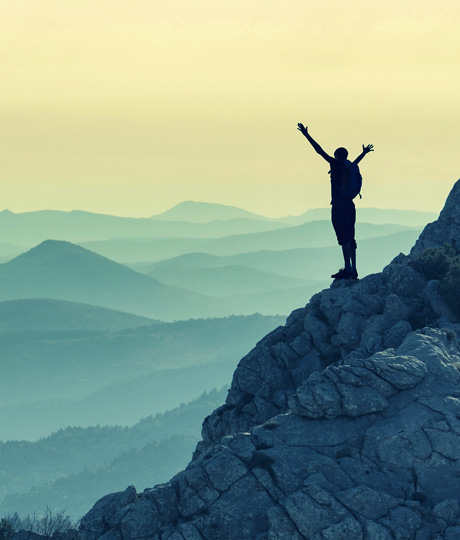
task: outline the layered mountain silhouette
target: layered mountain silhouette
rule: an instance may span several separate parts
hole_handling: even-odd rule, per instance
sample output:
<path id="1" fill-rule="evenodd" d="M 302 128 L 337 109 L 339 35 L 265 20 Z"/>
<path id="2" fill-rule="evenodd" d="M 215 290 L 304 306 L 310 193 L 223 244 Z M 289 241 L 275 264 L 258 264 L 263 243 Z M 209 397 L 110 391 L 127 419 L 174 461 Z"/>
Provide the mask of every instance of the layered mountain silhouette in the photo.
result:
<path id="1" fill-rule="evenodd" d="M 121 238 L 104 241 L 84 242 L 80 244 L 84 247 L 121 263 L 150 261 L 154 262 L 188 253 L 201 252 L 223 256 L 266 250 L 274 251 L 303 248 L 307 246 L 311 248 L 337 245 L 337 241 L 329 220 L 309 222 L 301 225 L 263 232 L 232 235 L 212 239 L 200 238 L 151 238 L 131 239 Z M 406 226 L 395 224 L 378 225 L 359 223 L 358 242 L 373 238 L 377 238 L 401 232 L 411 230 Z"/>
<path id="2" fill-rule="evenodd" d="M 434 220 L 438 217 L 438 213 L 433 212 L 395 209 L 367 208 L 358 208 L 358 215 L 360 220 L 366 223 L 379 224 L 384 224 L 391 223 L 409 226 L 419 226 L 423 227 L 425 224 Z M 328 208 L 324 208 L 310 209 L 298 216 L 290 216 L 281 218 L 283 222 L 293 225 L 297 225 L 309 221 L 329 219 L 331 211 L 329 206 Z"/>
<path id="3" fill-rule="evenodd" d="M 426 227 L 409 255 L 398 255 L 383 271 L 358 280 L 339 280 L 292 313 L 284 325 L 270 333 L 238 363 L 226 402 L 204 421 L 201 440 L 189 465 L 169 481 L 138 493 L 133 486 L 101 498 L 82 519 L 78 535 L 84 540 L 110 539 L 201 540 L 378 540 L 456 539 L 460 537 L 460 498 L 458 489 L 460 434 L 460 309 L 451 299 L 458 293 L 459 280 L 460 180 L 455 185 L 438 220 Z M 451 267 L 443 272 L 432 262 L 438 260 Z"/>
<path id="4" fill-rule="evenodd" d="M 40 298 L 35 299 L 12 300 L 0 302 L 0 332 L 47 331 L 67 331 L 90 330 L 96 331 L 105 330 L 112 331 L 157 324 L 161 321 L 138 316 L 119 311 L 81 303 Z"/>
<path id="5" fill-rule="evenodd" d="M 185 288 L 208 295 L 220 297 L 267 292 L 279 289 L 285 289 L 295 287 L 310 286 L 309 280 L 280 275 L 269 272 L 236 265 L 229 265 L 209 268 L 203 267 L 192 267 L 170 264 L 163 264 L 152 268 L 148 273 L 149 276 L 163 283 L 175 286 L 181 285 Z"/>
<path id="6" fill-rule="evenodd" d="M 220 256 L 203 253 L 192 253 L 150 264 L 135 264 L 132 268 L 172 285 L 180 285 L 190 290 L 221 297 L 234 313 L 251 313 L 255 311 L 265 314 L 288 313 L 297 306 L 301 298 L 308 299 L 317 291 L 328 286 L 330 282 L 330 269 L 339 268 L 342 263 L 340 250 L 335 246 L 327 248 L 304 248 L 274 251 L 268 250 L 225 256 Z M 359 242 L 359 271 L 361 276 L 376 272 L 389 260 L 389 253 L 393 256 L 400 252 L 408 253 L 418 235 L 418 231 L 412 230 L 365 240 Z"/>
<path id="7" fill-rule="evenodd" d="M 316 290 L 328 285 L 330 271 L 340 265 L 340 253 L 336 246 L 328 248 L 306 248 L 253 251 L 227 256 L 194 253 L 159 262 L 149 268 L 146 264 L 137 272 L 82 247 L 64 241 L 46 241 L 31 250 L 0 266 L 0 300 L 44 298 L 77 302 L 119 310 L 164 321 L 191 318 L 260 312 L 264 314 L 289 313 L 302 297 L 306 299 Z M 360 266 L 361 276 L 376 271 L 388 252 L 407 251 L 417 235 L 415 230 L 404 231 L 360 241 L 360 253 L 364 254 Z M 137 241 L 127 239 L 112 242 L 117 246 L 124 244 L 132 257 L 149 257 L 147 246 L 155 246 L 155 253 L 161 253 L 160 244 L 168 250 L 175 244 L 169 239 Z M 313 221 L 311 231 L 303 237 L 302 231 L 294 231 L 293 244 L 304 242 L 314 243 L 312 236 L 320 237 L 319 230 L 330 236 L 330 223 Z M 228 246 L 223 252 L 251 249 L 250 244 L 244 244 L 245 236 L 218 239 Z M 290 243 L 283 236 L 273 247 L 287 247 Z M 381 234 L 400 226 L 384 226 L 384 231 L 380 229 L 369 234 Z M 183 239 L 183 246 L 190 245 L 189 239 Z M 241 240 L 243 245 L 231 245 Z M 271 237 L 261 245 L 272 242 Z"/>
<path id="8" fill-rule="evenodd" d="M 226 268 L 234 266 L 242 267 L 280 276 L 295 278 L 302 280 L 325 280 L 329 283 L 329 270 L 341 262 L 341 254 L 336 246 L 331 247 L 287 249 L 283 250 L 265 250 L 226 256 L 213 255 L 206 253 L 192 253 L 163 260 L 150 265 L 146 263 L 132 266 L 139 271 L 153 277 L 166 273 L 168 268 L 181 267 L 192 270 L 190 274 L 191 278 L 199 269 Z M 396 254 L 400 252 L 408 252 L 420 233 L 416 230 L 410 230 L 371 239 L 360 241 L 358 253 L 360 257 L 359 268 L 362 275 L 376 272 L 386 262 L 388 253 Z M 188 286 L 187 274 L 183 273 L 183 286 L 193 290 L 193 286 Z M 174 278 L 174 271 L 170 275 L 171 283 Z M 297 283 L 292 280 L 292 286 Z"/>
<path id="9" fill-rule="evenodd" d="M 89 509 L 94 500 L 108 491 L 123 488 L 126 482 L 147 482 L 152 475 L 165 481 L 184 467 L 188 461 L 199 438 L 202 418 L 210 413 L 225 397 L 227 389 L 205 393 L 194 400 L 161 414 L 144 418 L 131 427 L 114 426 L 69 427 L 56 432 L 35 442 L 21 440 L 0 443 L 0 473 L 2 480 L 0 487 L 0 513 L 10 515 L 17 511 L 22 516 L 42 511 L 45 507 L 56 508 L 66 499 L 66 512 L 76 519 Z"/>
<path id="10" fill-rule="evenodd" d="M 239 217 L 228 219 L 217 219 L 211 222 L 200 222 L 200 213 L 195 213 L 197 219 L 177 221 L 149 218 L 139 218 L 123 217 L 91 213 L 77 210 L 69 212 L 50 210 L 39 211 L 17 214 L 7 211 L 0 212 L 0 231 L 2 235 L 12 245 L 0 244 L 0 253 L 8 254 L 14 252 L 15 244 L 30 246 L 50 238 L 77 242 L 115 238 L 170 237 L 197 237 L 210 238 L 233 234 L 271 230 L 288 226 L 288 224 L 267 218 L 260 219 L 242 211 L 236 213 Z"/>
<path id="11" fill-rule="evenodd" d="M 96 305 L 163 320 L 260 312 L 265 314 L 288 313 L 300 298 L 308 298 L 316 288 L 326 287 L 330 270 L 340 264 L 340 254 L 336 248 L 312 248 L 280 251 L 268 250 L 225 256 L 191 254 L 170 262 L 163 260 L 156 266 L 142 268 L 142 273 L 147 273 L 152 279 L 74 244 L 60 241 L 46 241 L 31 250 L 0 266 L 0 300 L 42 298 L 65 300 Z M 410 230 L 359 242 L 365 256 L 361 268 L 362 274 L 374 271 L 386 252 L 406 251 L 418 232 Z M 127 239 L 113 242 L 125 245 L 133 257 L 148 257 L 148 249 L 144 246 L 164 245 L 171 250 L 171 239 L 137 241 Z M 314 222 L 314 231 L 321 230 L 330 236 L 330 223 Z M 190 268 L 189 260 L 195 261 L 200 268 Z M 231 246 L 232 237 L 220 239 Z M 233 247 L 234 252 L 248 247 L 244 246 Z M 277 243 L 286 247 L 289 242 L 281 240 Z M 189 240 L 183 239 L 184 245 L 189 245 Z M 309 234 L 302 241 L 308 242 Z M 137 250 L 133 256 L 133 247 Z"/>
<path id="12" fill-rule="evenodd" d="M 8 262 L 0 265 L 0 300 L 35 298 L 48 298 L 74 301 L 116 309 L 144 316 L 167 320 L 181 319 L 193 317 L 221 315 L 226 312 L 216 300 L 199 294 L 161 284 L 153 279 L 78 246 L 68 242 L 48 240 Z"/>
<path id="13" fill-rule="evenodd" d="M 160 215 L 149 218 L 133 218 L 99 214 L 77 210 L 68 212 L 52 210 L 20 213 L 16 214 L 8 210 L 0 211 L 0 230 L 3 240 L 0 246 L 0 257 L 4 260 L 15 256 L 26 249 L 50 238 L 78 243 L 93 241 L 109 240 L 115 238 L 216 238 L 232 235 L 262 232 L 300 225 L 315 220 L 330 220 L 330 209 L 313 209 L 300 216 L 289 216 L 281 218 L 268 218 L 237 208 L 224 205 L 194 202 L 185 202 Z M 363 223 L 380 224 L 392 223 L 410 227 L 420 227 L 437 216 L 433 213 L 384 209 L 359 208 L 358 220 Z"/>
<path id="14" fill-rule="evenodd" d="M 70 425 L 118 424 L 131 425 L 144 416 L 170 408 L 228 382 L 239 358 L 267 332 L 284 322 L 284 317 L 266 317 L 257 315 L 211 319 L 194 319 L 169 323 L 157 323 L 125 329 L 96 329 L 103 324 L 93 317 L 109 311 L 108 324 L 113 320 L 113 313 L 109 310 L 82 305 L 83 313 L 72 310 L 72 303 L 45 300 L 45 304 L 58 304 L 56 315 L 73 317 L 61 324 L 44 312 L 42 326 L 35 321 L 35 313 L 24 311 L 25 322 L 14 311 L 9 326 L 0 331 L 0 356 L 2 372 L 0 379 L 0 439 L 35 439 Z M 29 305 L 41 304 L 40 300 L 12 301 L 23 305 L 25 311 Z M 92 317 L 86 316 L 87 306 Z"/>

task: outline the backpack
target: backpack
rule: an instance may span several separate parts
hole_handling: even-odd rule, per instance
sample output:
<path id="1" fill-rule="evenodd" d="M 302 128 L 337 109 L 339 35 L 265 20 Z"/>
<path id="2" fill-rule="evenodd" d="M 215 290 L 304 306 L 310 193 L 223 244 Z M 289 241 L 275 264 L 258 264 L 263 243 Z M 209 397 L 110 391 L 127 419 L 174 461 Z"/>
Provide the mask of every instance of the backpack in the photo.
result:
<path id="1" fill-rule="evenodd" d="M 345 159 L 343 166 L 342 179 L 342 183 L 340 191 L 343 196 L 348 199 L 353 199 L 359 194 L 360 198 L 362 198 L 360 193 L 362 185 L 362 177 L 360 173 L 358 165 Z"/>

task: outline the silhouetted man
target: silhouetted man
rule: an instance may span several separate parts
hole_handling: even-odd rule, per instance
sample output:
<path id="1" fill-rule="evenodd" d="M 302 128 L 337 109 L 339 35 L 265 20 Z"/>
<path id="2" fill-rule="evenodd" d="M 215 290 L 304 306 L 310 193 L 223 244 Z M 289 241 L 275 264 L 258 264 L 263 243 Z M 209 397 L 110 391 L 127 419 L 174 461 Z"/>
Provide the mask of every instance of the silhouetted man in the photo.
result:
<path id="1" fill-rule="evenodd" d="M 331 168 L 329 172 L 331 181 L 331 218 L 338 242 L 342 249 L 344 260 L 344 268 L 330 276 L 335 279 L 358 279 L 358 274 L 356 264 L 356 251 L 357 245 L 355 239 L 355 230 L 356 212 L 353 200 L 355 194 L 351 195 L 347 194 L 343 188 L 346 176 L 350 174 L 350 163 L 347 159 L 348 155 L 348 151 L 342 147 L 335 150 L 334 157 L 329 156 L 311 136 L 308 132 L 308 128 L 299 123 L 298 128 L 311 144 L 317 153 L 323 157 L 330 165 Z M 373 145 L 370 144 L 365 147 L 363 144 L 363 152 L 353 161 L 353 165 L 357 165 L 367 153 L 373 151 Z"/>

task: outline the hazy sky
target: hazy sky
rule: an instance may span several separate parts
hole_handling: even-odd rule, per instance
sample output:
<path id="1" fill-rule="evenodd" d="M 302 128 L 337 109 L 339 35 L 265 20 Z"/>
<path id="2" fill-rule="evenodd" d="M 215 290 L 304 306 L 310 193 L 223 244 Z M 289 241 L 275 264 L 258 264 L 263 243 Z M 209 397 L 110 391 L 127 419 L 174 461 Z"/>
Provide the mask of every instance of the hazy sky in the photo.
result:
<path id="1" fill-rule="evenodd" d="M 345 145 L 353 156 L 361 152 L 361 144 L 373 143 L 376 149 L 360 165 L 364 180 L 362 206 L 409 208 L 439 211 L 459 173 L 460 61 L 460 3 L 456 0 L 333 0 L 6 0 L 0 3 L 0 66 L 3 80 L 0 90 L 0 161 L 1 207 L 17 212 L 47 208 L 78 209 L 123 215 L 148 216 L 188 199 L 235 205 L 271 216 L 294 214 L 329 203 L 328 167 L 295 128 L 299 120 L 309 126 L 310 132 L 328 152 Z"/>

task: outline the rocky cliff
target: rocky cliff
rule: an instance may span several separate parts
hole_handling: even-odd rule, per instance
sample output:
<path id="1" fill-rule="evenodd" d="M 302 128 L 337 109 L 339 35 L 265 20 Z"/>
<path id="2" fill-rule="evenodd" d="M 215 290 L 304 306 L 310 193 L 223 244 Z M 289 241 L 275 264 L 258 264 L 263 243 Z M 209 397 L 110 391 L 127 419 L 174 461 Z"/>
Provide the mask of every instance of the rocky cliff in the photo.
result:
<path id="1" fill-rule="evenodd" d="M 203 437 L 189 466 L 170 481 L 138 494 L 133 487 L 102 498 L 82 520 L 80 533 L 84 540 L 244 540 L 313 540 L 460 539 L 460 367 L 459 322 L 440 294 L 440 281 L 427 279 L 420 261 L 425 248 L 440 247 L 449 242 L 460 253 L 460 180 L 454 187 L 438 220 L 426 227 L 409 256 L 400 255 L 380 273 L 355 281 L 339 281 L 312 297 L 307 306 L 292 312 L 285 325 L 268 335 L 238 364 L 226 402 L 203 423 Z"/>

